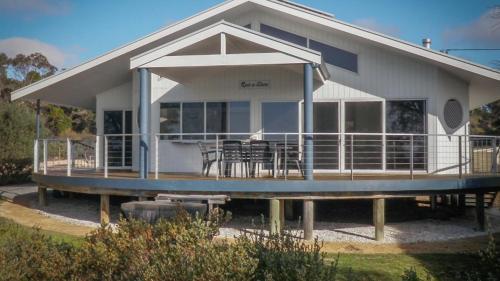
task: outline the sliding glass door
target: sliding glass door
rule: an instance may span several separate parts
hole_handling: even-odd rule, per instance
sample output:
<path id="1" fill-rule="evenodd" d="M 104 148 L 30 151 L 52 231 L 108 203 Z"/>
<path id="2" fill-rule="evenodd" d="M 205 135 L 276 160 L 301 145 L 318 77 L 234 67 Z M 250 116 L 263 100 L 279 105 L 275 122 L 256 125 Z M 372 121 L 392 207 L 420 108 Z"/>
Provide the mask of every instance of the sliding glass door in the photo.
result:
<path id="1" fill-rule="evenodd" d="M 411 136 L 396 136 L 390 134 L 426 134 L 426 104 L 424 100 L 397 100 L 386 102 L 386 130 L 387 134 L 386 141 L 386 170 L 409 170 L 413 161 L 413 169 L 422 170 L 427 168 L 427 138 L 421 135 L 413 136 L 413 145 Z M 412 145 L 413 147 L 413 159 L 412 158 Z"/>
<path id="2" fill-rule="evenodd" d="M 112 111 L 104 111 L 104 122 L 103 127 L 105 135 L 112 135 L 107 137 L 108 139 L 108 167 L 132 167 L 132 136 L 123 136 L 123 134 L 132 134 L 132 111 L 114 110 Z"/>
<path id="3" fill-rule="evenodd" d="M 288 141 L 297 140 L 298 126 L 298 102 L 262 102 L 262 129 L 264 133 L 294 133 L 288 137 Z M 264 135 L 264 139 L 269 140 L 284 141 L 284 135 L 277 134 L 279 135 Z"/>
<path id="4" fill-rule="evenodd" d="M 313 104 L 314 118 L 314 128 L 313 132 L 316 133 L 313 138 L 314 148 L 314 170 L 334 170 L 339 168 L 339 135 L 331 135 L 331 133 L 339 133 L 339 102 L 316 102 Z"/>
<path id="5" fill-rule="evenodd" d="M 381 134 L 383 131 L 383 103 L 380 101 L 366 101 L 361 102 L 345 102 L 345 113 L 344 117 L 345 131 L 345 169 L 354 169 L 377 170 L 383 169 L 383 139 Z M 363 134 L 377 133 L 381 135 L 363 135 Z"/>

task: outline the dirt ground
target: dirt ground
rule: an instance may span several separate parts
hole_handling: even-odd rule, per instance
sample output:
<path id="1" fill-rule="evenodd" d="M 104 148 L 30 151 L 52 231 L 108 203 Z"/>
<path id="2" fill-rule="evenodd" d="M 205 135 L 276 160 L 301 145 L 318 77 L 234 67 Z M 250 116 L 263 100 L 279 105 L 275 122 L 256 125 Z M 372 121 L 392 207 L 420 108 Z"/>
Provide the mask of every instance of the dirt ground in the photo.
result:
<path id="1" fill-rule="evenodd" d="M 476 252 L 485 247 L 488 241 L 488 236 L 481 236 L 472 238 L 451 240 L 444 242 L 423 242 L 407 244 L 378 244 L 370 243 L 332 242 L 324 243 L 323 249 L 325 252 L 336 253 L 382 254 L 415 253 L 449 253 Z M 93 228 L 66 223 L 56 219 L 39 214 L 36 210 L 14 203 L 6 201 L 0 201 L 0 216 L 11 220 L 22 225 L 30 227 L 38 227 L 44 230 L 62 233 L 76 236 L 83 237 L 92 231 Z"/>

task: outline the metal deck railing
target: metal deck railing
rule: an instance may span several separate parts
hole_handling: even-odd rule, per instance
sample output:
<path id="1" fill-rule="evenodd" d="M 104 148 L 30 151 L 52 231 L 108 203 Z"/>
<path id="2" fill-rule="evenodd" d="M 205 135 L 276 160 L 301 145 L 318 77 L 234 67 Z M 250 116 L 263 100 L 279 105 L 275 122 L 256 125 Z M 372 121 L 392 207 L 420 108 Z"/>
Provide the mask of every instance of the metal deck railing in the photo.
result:
<path id="1" fill-rule="evenodd" d="M 498 167 L 500 138 L 495 136 L 463 135 L 364 133 L 236 133 L 186 134 L 157 134 L 149 135 L 149 171 L 155 179 L 160 179 L 162 174 L 183 174 L 196 175 L 221 180 L 228 178 L 253 178 L 298 179 L 312 175 L 312 177 L 331 176 L 354 179 L 368 174 L 375 175 L 405 175 L 411 179 L 421 175 L 444 175 L 461 177 L 471 175 L 498 175 Z M 84 140 L 58 139 L 40 139 L 35 141 L 35 172 L 49 174 L 54 171 L 60 172 L 66 170 L 66 175 L 71 176 L 73 171 L 93 170 L 102 172 L 102 176 L 108 177 L 111 171 L 126 169 L 137 170 L 140 134 L 108 134 Z M 312 156 L 312 163 L 307 163 L 308 155 Z"/>

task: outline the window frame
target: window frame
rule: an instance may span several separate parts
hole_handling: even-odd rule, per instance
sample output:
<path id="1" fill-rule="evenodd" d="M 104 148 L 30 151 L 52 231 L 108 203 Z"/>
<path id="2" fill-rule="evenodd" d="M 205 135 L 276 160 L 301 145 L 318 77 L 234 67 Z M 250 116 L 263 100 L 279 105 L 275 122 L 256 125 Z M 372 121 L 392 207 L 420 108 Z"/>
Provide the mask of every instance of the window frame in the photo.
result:
<path id="1" fill-rule="evenodd" d="M 248 124 L 249 129 L 251 130 L 252 114 L 252 106 L 250 100 L 232 100 L 228 101 L 210 100 L 205 100 L 201 101 L 173 101 L 159 102 L 159 119 L 161 119 L 161 104 L 178 104 L 180 109 L 179 112 L 179 124 L 180 128 L 179 133 L 180 136 L 178 138 L 174 138 L 167 136 L 160 136 L 160 140 L 177 141 L 203 141 L 212 140 L 209 138 L 207 138 L 207 103 L 226 103 L 226 131 L 228 131 L 223 133 L 230 133 L 230 121 L 231 123 L 230 113 L 231 103 L 238 102 L 243 102 L 248 103 L 248 111 L 249 115 Z M 183 125 L 184 103 L 203 103 L 203 131 L 199 134 L 203 134 L 203 138 L 197 139 L 192 139 L 186 138 L 182 135 L 184 134 Z M 159 120 L 160 124 L 159 129 L 159 134 L 165 134 L 161 132 L 161 121 Z"/>

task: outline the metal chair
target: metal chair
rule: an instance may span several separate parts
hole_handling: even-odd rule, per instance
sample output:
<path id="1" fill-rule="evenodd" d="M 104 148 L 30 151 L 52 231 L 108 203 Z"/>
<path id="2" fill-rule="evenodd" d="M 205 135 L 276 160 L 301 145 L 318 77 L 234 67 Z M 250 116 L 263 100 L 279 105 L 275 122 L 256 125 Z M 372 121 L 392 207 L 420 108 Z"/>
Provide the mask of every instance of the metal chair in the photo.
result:
<path id="1" fill-rule="evenodd" d="M 262 166 L 266 164 L 273 164 L 273 156 L 270 149 L 269 141 L 259 140 L 250 140 L 250 150 L 249 161 L 251 172 L 251 176 L 255 178 L 255 173 L 258 163 Z M 274 176 L 274 169 L 273 174 Z"/>
<path id="2" fill-rule="evenodd" d="M 289 169 L 294 168 L 300 172 L 303 177 L 304 173 L 302 167 L 301 153 L 299 150 L 298 144 L 294 143 L 287 143 L 286 146 L 284 142 L 277 145 L 277 146 L 280 151 L 280 167 L 284 174 L 288 175 Z"/>
<path id="3" fill-rule="evenodd" d="M 207 148 L 206 144 L 203 142 L 199 141 L 198 144 L 202 157 L 202 170 L 201 175 L 203 176 L 207 176 L 208 178 L 209 172 L 211 167 L 214 162 L 217 162 L 217 151 L 209 151 Z M 221 169 L 220 162 L 220 156 L 217 165 L 218 163 L 219 172 L 219 174 Z"/>
<path id="4" fill-rule="evenodd" d="M 239 140 L 224 140 L 222 147 L 222 153 L 223 157 L 222 161 L 224 169 L 224 177 L 231 177 L 232 172 L 233 168 L 236 164 L 240 164 L 240 172 L 243 176 L 243 167 L 244 161 L 242 153 L 242 142 Z M 236 170 L 235 175 L 236 177 Z"/>

